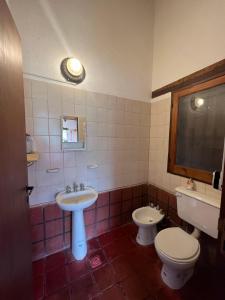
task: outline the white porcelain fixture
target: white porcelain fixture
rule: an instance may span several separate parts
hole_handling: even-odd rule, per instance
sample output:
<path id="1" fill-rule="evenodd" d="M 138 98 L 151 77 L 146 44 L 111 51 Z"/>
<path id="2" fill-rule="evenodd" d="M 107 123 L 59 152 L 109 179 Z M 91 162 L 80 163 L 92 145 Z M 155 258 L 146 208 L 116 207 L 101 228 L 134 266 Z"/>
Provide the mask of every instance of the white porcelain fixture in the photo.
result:
<path id="1" fill-rule="evenodd" d="M 183 187 L 176 188 L 177 204 L 177 209 L 179 217 L 189 223 L 195 226 L 195 228 L 192 234 L 187 233 L 178 227 L 167 228 L 159 232 L 155 238 L 155 247 L 160 259 L 163 263 L 161 274 L 162 279 L 171 289 L 181 289 L 193 274 L 195 264 L 200 254 L 200 245 L 197 239 L 200 234 L 200 230 L 217 239 L 218 233 L 217 226 L 218 224 L 220 208 L 220 199 L 211 197 L 197 192 L 188 190 Z"/>
<path id="2" fill-rule="evenodd" d="M 87 245 L 85 227 L 84 223 L 83 210 L 91 205 L 97 200 L 98 194 L 94 189 L 90 188 L 85 188 L 85 190 L 74 192 L 66 193 L 65 191 L 61 192 L 56 195 L 56 201 L 60 208 L 67 211 L 72 211 L 72 252 L 74 256 L 77 260 L 82 260 L 86 256 L 87 252 Z"/>
<path id="3" fill-rule="evenodd" d="M 133 220 L 138 227 L 139 225 L 138 233 L 136 239 L 137 243 L 141 245 L 149 245 L 154 243 L 154 239 L 157 233 L 157 231 L 156 224 L 162 220 L 165 214 L 161 214 L 160 211 L 155 208 L 149 207 L 151 206 L 145 206 L 147 207 L 142 207 L 137 209 L 133 211 L 132 216 Z"/>

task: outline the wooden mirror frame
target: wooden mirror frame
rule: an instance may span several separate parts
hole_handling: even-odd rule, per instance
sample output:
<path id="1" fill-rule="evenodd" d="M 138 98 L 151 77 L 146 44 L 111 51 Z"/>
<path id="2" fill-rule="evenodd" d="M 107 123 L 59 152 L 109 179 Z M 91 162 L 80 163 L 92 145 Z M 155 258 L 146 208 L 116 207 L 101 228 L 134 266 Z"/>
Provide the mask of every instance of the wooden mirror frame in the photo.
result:
<path id="1" fill-rule="evenodd" d="M 176 164 L 176 155 L 177 137 L 179 104 L 180 97 L 184 96 L 204 90 L 210 88 L 220 85 L 225 83 L 225 75 L 190 87 L 173 92 L 172 91 L 172 96 L 170 126 L 169 150 L 168 159 L 168 166 L 167 171 L 170 173 L 186 177 L 195 179 L 204 183 L 211 184 L 212 180 L 212 173 L 204 170 L 191 168 L 184 166 Z"/>

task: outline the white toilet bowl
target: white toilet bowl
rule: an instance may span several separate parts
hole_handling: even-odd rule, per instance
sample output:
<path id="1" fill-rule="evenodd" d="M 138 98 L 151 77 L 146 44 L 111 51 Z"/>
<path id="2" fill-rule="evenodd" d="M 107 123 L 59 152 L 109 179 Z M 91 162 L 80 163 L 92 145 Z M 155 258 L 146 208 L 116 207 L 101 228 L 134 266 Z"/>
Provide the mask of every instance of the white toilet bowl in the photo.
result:
<path id="1" fill-rule="evenodd" d="M 157 231 L 156 224 L 162 220 L 165 214 L 161 214 L 160 211 L 155 208 L 149 207 L 151 206 L 145 206 L 147 207 L 142 207 L 137 209 L 133 211 L 132 216 L 133 220 L 137 226 L 139 226 L 138 234 L 137 235 L 136 240 L 138 244 L 146 246 L 154 243 L 154 239 L 157 233 Z"/>
<path id="2" fill-rule="evenodd" d="M 178 227 L 171 227 L 163 230 L 159 232 L 155 238 L 155 247 L 159 257 L 163 263 L 161 274 L 162 279 L 166 285 L 173 289 L 178 289 L 182 288 L 192 275 L 194 271 L 194 267 L 197 260 L 200 254 L 200 245 L 197 239 L 183 230 Z"/>

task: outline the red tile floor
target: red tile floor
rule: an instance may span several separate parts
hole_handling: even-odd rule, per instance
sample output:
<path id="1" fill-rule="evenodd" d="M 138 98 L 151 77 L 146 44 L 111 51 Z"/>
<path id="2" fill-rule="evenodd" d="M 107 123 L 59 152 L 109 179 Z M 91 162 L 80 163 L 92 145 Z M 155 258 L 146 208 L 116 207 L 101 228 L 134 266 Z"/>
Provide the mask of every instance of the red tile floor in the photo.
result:
<path id="1" fill-rule="evenodd" d="M 216 271 L 203 265 L 196 269 L 196 273 L 184 288 L 178 291 L 174 291 L 170 289 L 162 282 L 160 277 L 161 263 L 155 251 L 154 246 L 143 247 L 138 245 L 135 240 L 137 228 L 134 224 L 129 224 L 102 235 L 88 242 L 88 256 L 82 261 L 75 261 L 69 249 L 50 256 L 46 258 L 33 263 L 33 275 L 35 299 L 62 300 L 84 300 L 88 299 L 99 300 L 169 300 L 178 300 L 213 299 L 220 300 L 225 299 L 225 277 L 221 278 L 215 275 Z"/>

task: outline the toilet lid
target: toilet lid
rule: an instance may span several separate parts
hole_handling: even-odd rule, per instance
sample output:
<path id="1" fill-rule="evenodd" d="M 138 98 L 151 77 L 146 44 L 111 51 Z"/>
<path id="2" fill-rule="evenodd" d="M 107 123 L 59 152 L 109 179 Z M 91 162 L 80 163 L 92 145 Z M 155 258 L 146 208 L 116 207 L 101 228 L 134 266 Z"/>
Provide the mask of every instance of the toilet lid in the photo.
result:
<path id="1" fill-rule="evenodd" d="M 174 227 L 172 228 L 168 228 L 163 230 L 158 233 L 155 239 L 155 246 L 163 253 L 167 256 L 173 258 L 171 259 L 184 260 L 189 259 L 195 255 L 199 249 L 199 243 L 197 239 L 196 239 L 186 232 L 178 227 Z"/>

